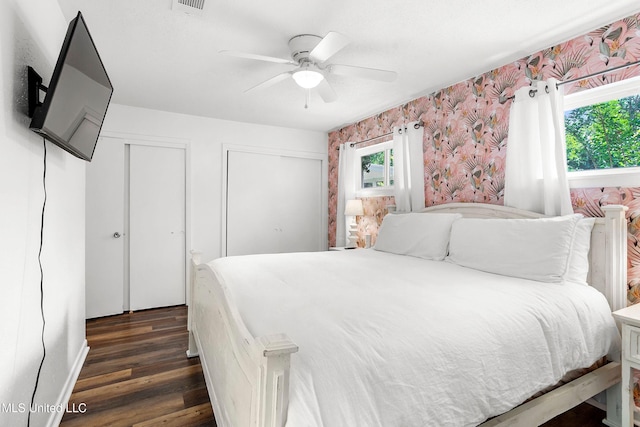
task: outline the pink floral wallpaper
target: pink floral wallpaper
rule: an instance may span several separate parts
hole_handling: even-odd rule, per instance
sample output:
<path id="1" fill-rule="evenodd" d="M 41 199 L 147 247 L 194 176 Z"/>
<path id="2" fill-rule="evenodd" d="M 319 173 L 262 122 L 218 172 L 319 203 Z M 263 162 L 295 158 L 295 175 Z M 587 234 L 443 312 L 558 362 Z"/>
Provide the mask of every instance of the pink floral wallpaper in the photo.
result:
<path id="1" fill-rule="evenodd" d="M 371 197 L 367 198 L 362 198 L 365 215 L 357 218 L 358 230 L 358 236 L 357 247 L 365 247 L 365 235 L 371 235 L 371 245 L 374 245 L 378 234 L 378 229 L 381 224 L 384 217 L 388 212 L 388 206 L 395 203 L 393 197 Z"/>
<path id="2" fill-rule="evenodd" d="M 475 202 L 503 204 L 505 149 L 507 143 L 510 101 L 500 103 L 500 96 L 510 96 L 519 88 L 529 84 L 534 80 L 544 80 L 551 77 L 561 80 L 576 78 L 640 59 L 640 13 L 626 18 L 561 44 L 552 47 L 436 92 L 383 112 L 329 134 L 329 245 L 335 245 L 338 153 L 336 149 L 341 143 L 360 141 L 391 132 L 394 126 L 420 119 L 425 123 L 423 142 L 424 154 L 425 196 L 426 206 L 454 202 Z M 572 191 L 574 210 L 590 216 L 601 216 L 600 206 L 609 203 L 621 203 L 629 206 L 629 299 L 634 302 L 640 301 L 640 257 L 638 249 L 640 234 L 640 188 L 596 188 Z M 358 219 L 362 245 L 364 234 L 376 235 L 378 226 L 391 200 L 365 199 L 365 215 Z M 640 75 L 640 67 L 636 66 L 594 78 L 582 80 L 564 86 L 566 94 Z"/>

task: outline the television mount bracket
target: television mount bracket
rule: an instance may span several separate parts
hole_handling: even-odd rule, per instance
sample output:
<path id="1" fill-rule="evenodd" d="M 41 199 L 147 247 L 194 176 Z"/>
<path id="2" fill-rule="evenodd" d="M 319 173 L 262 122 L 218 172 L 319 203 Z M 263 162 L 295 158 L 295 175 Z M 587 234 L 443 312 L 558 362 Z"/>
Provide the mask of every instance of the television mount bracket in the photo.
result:
<path id="1" fill-rule="evenodd" d="M 42 78 L 32 67 L 28 66 L 28 117 L 33 118 L 36 109 L 44 104 L 40 100 L 40 93 L 41 91 L 45 93 L 47 92 L 48 88 L 42 84 Z"/>

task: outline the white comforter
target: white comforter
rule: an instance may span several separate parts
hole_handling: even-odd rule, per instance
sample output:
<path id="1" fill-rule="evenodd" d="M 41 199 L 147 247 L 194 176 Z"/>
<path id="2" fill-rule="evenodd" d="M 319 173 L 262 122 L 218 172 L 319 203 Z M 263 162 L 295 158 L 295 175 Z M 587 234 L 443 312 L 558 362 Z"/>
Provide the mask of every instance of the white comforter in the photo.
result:
<path id="1" fill-rule="evenodd" d="M 583 285 L 543 283 L 485 273 L 440 261 L 430 261 L 369 250 L 263 255 L 217 259 L 211 263 L 222 285 L 228 288 L 250 332 L 255 336 L 285 332 L 301 349 L 291 357 L 290 399 L 287 427 L 375 427 L 474 426 L 519 404 L 536 392 L 555 383 L 568 371 L 589 366 L 602 356 L 619 349 L 619 335 L 604 296 L 594 289 Z"/>

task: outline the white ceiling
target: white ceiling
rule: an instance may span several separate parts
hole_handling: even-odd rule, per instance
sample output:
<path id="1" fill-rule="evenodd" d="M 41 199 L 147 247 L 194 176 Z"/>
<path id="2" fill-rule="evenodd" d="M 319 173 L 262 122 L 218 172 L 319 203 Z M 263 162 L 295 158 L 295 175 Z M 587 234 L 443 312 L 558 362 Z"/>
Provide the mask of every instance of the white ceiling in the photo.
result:
<path id="1" fill-rule="evenodd" d="M 68 22 L 80 10 L 84 16 L 115 89 L 112 101 L 116 103 L 214 118 L 323 131 L 333 130 L 484 72 L 640 11 L 638 0 L 475 0 L 205 0 L 204 16 L 193 16 L 171 10 L 172 0 L 58 0 Z M 244 90 L 294 67 L 220 55 L 218 51 L 228 49 L 288 58 L 287 42 L 293 35 L 309 33 L 324 36 L 330 31 L 339 32 L 351 38 L 351 43 L 327 62 L 393 70 L 399 74 L 395 83 L 384 83 L 331 75 L 329 79 L 338 95 L 337 102 L 326 104 L 312 91 L 310 108 L 305 109 L 305 91 L 289 79 L 269 88 L 245 94 Z"/>

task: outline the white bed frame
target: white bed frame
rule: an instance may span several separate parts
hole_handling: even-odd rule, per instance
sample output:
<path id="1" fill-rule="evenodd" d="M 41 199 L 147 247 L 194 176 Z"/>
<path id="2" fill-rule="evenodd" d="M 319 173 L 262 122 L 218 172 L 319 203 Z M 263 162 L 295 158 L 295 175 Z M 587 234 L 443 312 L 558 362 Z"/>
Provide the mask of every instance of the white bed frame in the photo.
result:
<path id="1" fill-rule="evenodd" d="M 284 334 L 256 337 L 249 333 L 236 308 L 228 304 L 224 289 L 219 285 L 214 272 L 207 264 L 202 264 L 200 252 L 192 251 L 191 289 L 188 314 L 189 344 L 187 356 L 200 358 L 217 425 L 221 427 L 284 427 L 288 404 L 290 358 L 299 348 Z M 620 427 L 620 393 L 618 384 L 622 373 L 617 359 L 594 371 L 484 423 L 481 427 L 514 426 L 528 427 L 541 424 L 598 394 L 607 390 L 607 418 L 603 421 L 607 426 Z M 603 206 L 605 217 L 597 220 L 592 233 L 589 282 L 606 296 L 613 312 L 626 306 L 626 262 L 627 236 L 625 215 L 626 207 L 617 205 Z M 502 206 L 471 203 L 452 203 L 427 208 L 424 212 L 455 212 L 467 217 L 484 218 L 539 218 L 545 215 Z"/>

